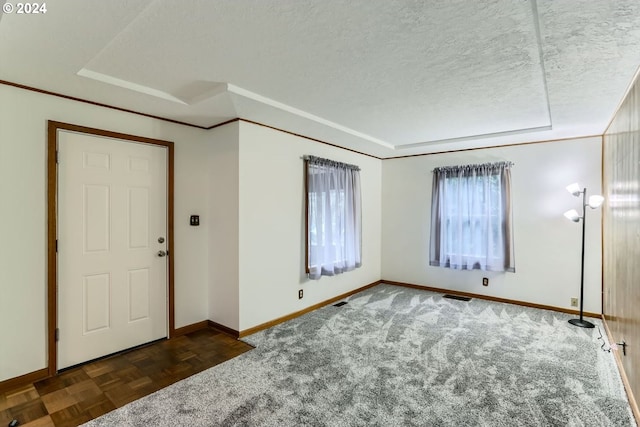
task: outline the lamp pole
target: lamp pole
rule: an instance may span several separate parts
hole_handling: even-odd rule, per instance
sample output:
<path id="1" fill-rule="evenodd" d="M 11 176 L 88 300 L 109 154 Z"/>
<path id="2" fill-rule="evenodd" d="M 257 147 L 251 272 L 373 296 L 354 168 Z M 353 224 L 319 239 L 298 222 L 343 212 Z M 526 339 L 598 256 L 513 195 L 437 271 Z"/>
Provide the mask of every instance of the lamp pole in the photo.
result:
<path id="1" fill-rule="evenodd" d="M 585 248 L 586 215 L 586 198 L 587 190 L 585 187 L 582 192 L 582 205 L 583 209 L 582 216 L 582 240 L 581 263 L 581 275 L 580 298 L 580 319 L 570 319 L 568 322 L 576 326 L 586 328 L 594 328 L 594 324 L 590 322 L 583 319 L 583 310 L 584 288 L 584 270 Z"/>

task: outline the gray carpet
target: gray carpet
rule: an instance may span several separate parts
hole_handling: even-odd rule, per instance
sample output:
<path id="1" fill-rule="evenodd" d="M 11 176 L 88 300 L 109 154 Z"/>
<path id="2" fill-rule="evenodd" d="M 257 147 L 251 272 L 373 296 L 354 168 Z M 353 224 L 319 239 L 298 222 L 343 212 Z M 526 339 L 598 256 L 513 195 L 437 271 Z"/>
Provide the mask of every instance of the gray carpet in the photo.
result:
<path id="1" fill-rule="evenodd" d="M 570 315 L 479 300 L 465 302 L 441 298 L 442 294 L 388 285 L 380 285 L 347 298 L 348 304 L 341 307 L 328 306 L 246 338 L 256 349 L 89 422 L 89 426 L 636 426 L 612 355 L 601 350 L 598 329 L 582 329 L 567 324 Z"/>

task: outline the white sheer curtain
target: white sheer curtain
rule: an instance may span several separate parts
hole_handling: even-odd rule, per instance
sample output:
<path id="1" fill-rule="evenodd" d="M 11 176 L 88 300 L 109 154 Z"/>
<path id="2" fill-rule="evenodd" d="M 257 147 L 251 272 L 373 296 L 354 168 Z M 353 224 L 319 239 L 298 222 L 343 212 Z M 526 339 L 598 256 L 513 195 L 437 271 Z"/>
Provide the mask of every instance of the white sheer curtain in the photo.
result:
<path id="1" fill-rule="evenodd" d="M 309 278 L 316 280 L 323 276 L 331 276 L 355 269 L 361 266 L 361 201 L 359 167 L 311 156 L 305 156 L 307 193 L 307 271 Z"/>
<path id="2" fill-rule="evenodd" d="M 510 177 L 511 162 L 500 162 L 491 164 L 456 166 L 436 168 L 433 172 L 433 182 L 430 251 L 430 265 L 462 270 L 515 271 L 513 253 L 511 218 Z"/>

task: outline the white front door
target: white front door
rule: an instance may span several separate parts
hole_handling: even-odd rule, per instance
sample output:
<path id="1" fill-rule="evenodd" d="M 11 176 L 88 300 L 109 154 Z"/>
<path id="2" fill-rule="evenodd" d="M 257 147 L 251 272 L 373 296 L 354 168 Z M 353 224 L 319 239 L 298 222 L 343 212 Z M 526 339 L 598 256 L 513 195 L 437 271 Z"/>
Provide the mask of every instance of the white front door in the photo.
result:
<path id="1" fill-rule="evenodd" d="M 57 202 L 58 240 L 58 370 L 167 336 L 167 257 L 162 255 L 167 247 L 167 147 L 58 130 L 58 198 Z"/>

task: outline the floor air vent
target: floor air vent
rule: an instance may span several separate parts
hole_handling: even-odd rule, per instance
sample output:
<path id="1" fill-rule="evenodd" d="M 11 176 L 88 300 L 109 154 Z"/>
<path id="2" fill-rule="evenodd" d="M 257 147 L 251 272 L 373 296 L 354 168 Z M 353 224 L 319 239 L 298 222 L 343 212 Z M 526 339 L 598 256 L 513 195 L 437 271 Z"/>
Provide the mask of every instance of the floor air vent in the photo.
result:
<path id="1" fill-rule="evenodd" d="M 335 307 L 340 307 L 347 304 L 349 302 L 344 301 L 334 304 Z"/>
<path id="2" fill-rule="evenodd" d="M 469 301 L 472 299 L 469 297 L 467 297 L 455 295 L 446 294 L 442 297 L 446 298 L 458 300 L 463 301 Z"/>

